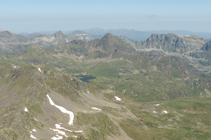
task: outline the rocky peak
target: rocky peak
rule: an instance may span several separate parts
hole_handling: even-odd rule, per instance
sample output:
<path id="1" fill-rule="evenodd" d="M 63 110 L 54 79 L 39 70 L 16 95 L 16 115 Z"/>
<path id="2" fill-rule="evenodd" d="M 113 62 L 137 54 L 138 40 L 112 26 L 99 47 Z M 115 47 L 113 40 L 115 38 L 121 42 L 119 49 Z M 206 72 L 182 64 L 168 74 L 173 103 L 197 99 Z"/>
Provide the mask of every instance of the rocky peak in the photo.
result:
<path id="1" fill-rule="evenodd" d="M 107 53 L 119 52 L 123 53 L 130 52 L 134 52 L 133 48 L 123 41 L 118 37 L 114 35 L 110 34 L 112 33 L 108 33 L 104 35 L 97 43 L 95 47 L 102 47 L 103 50 L 109 52 Z"/>
<path id="2" fill-rule="evenodd" d="M 206 40 L 202 38 L 195 35 L 192 35 L 184 36 L 171 33 L 167 34 L 152 34 L 146 41 L 142 43 L 142 48 L 149 48 L 162 49 L 169 52 L 177 52 L 182 53 L 196 49 L 201 49 L 199 48 L 203 46 L 202 45 L 206 42 Z"/>
<path id="3" fill-rule="evenodd" d="M 6 38 L 11 37 L 14 35 L 14 34 L 6 30 L 4 31 L 0 31 L 0 37 L 8 37 Z M 16 36 L 18 36 L 17 34 Z"/>
<path id="4" fill-rule="evenodd" d="M 55 37 L 57 37 L 61 35 L 61 36 L 65 35 L 60 31 L 58 31 L 54 33 Z"/>

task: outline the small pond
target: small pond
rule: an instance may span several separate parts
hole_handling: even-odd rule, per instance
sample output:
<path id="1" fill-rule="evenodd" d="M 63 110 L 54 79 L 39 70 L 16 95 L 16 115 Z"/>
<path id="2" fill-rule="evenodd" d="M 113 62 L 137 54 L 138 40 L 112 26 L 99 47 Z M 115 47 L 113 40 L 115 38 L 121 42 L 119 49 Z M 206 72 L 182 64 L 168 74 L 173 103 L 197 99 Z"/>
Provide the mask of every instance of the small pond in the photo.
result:
<path id="1" fill-rule="evenodd" d="M 90 75 L 78 75 L 80 76 L 75 76 L 77 77 L 82 81 L 87 83 L 91 81 L 90 80 L 96 79 L 97 78 Z"/>

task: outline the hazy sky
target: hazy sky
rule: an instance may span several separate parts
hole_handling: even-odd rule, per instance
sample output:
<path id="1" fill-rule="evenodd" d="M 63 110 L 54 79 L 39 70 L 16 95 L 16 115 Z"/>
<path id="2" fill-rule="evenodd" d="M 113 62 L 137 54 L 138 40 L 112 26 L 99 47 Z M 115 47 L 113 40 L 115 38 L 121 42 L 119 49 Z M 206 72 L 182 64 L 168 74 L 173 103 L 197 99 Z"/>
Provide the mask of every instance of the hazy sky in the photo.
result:
<path id="1" fill-rule="evenodd" d="M 100 28 L 109 29 L 117 29 L 121 28 L 141 30 L 141 31 L 154 30 L 184 30 L 202 32 L 211 32 L 211 0 L 0 0 L 0 29 L 4 29 L 16 32 L 25 32 L 48 31 L 58 31 L 56 30 L 66 31 L 78 29 Z"/>

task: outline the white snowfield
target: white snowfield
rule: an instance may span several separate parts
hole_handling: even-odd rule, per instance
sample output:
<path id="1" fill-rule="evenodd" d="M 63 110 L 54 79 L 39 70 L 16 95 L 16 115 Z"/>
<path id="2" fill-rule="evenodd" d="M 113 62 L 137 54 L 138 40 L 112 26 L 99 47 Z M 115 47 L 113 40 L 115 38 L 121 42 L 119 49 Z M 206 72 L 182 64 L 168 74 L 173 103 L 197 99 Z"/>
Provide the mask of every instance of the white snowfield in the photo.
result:
<path id="1" fill-rule="evenodd" d="M 33 132 L 37 132 L 36 129 L 32 129 Z"/>
<path id="2" fill-rule="evenodd" d="M 16 68 L 16 66 L 13 67 Z"/>
<path id="3" fill-rule="evenodd" d="M 30 137 L 34 139 L 36 139 L 36 137 L 34 137 L 31 133 Z"/>
<path id="4" fill-rule="evenodd" d="M 82 133 L 84 131 L 80 130 L 78 131 L 73 131 L 76 133 Z"/>
<path id="5" fill-rule="evenodd" d="M 62 135 L 66 137 L 68 137 L 65 132 L 57 129 L 55 129 L 49 128 L 52 130 L 57 132 Z"/>
<path id="6" fill-rule="evenodd" d="M 155 111 L 153 111 L 153 113 L 158 113 Z"/>
<path id="7" fill-rule="evenodd" d="M 65 128 L 60 126 L 59 124 L 55 124 L 55 125 L 57 129 L 62 129 L 70 132 L 74 132 L 71 130 L 69 130 Z"/>
<path id="8" fill-rule="evenodd" d="M 38 69 L 41 73 L 41 69 L 39 68 Z"/>
<path id="9" fill-rule="evenodd" d="M 62 136 L 57 135 L 51 138 L 53 140 L 59 140 L 63 139 L 63 136 Z"/>
<path id="10" fill-rule="evenodd" d="M 121 98 L 120 98 L 116 96 L 113 97 L 115 97 L 117 101 L 121 101 Z"/>
<path id="11" fill-rule="evenodd" d="M 162 111 L 166 114 L 169 112 L 166 111 Z"/>
<path id="12" fill-rule="evenodd" d="M 56 105 L 52 100 L 48 94 L 46 96 L 48 97 L 50 104 L 54 106 L 60 110 L 60 111 L 64 113 L 69 114 L 70 118 L 69 123 L 67 124 L 72 125 L 73 125 L 74 116 L 73 112 L 69 111 L 63 107 L 61 106 Z"/>
<path id="13" fill-rule="evenodd" d="M 95 110 L 101 111 L 101 109 L 94 107 L 91 108 Z"/>
<path id="14" fill-rule="evenodd" d="M 74 131 L 67 129 L 63 127 L 62 128 L 60 124 L 55 124 L 55 126 L 57 129 L 61 129 L 66 131 L 78 133 L 82 133 L 83 131 L 82 130 Z"/>
<path id="15" fill-rule="evenodd" d="M 26 112 L 28 112 L 28 109 L 26 108 L 23 110 Z"/>

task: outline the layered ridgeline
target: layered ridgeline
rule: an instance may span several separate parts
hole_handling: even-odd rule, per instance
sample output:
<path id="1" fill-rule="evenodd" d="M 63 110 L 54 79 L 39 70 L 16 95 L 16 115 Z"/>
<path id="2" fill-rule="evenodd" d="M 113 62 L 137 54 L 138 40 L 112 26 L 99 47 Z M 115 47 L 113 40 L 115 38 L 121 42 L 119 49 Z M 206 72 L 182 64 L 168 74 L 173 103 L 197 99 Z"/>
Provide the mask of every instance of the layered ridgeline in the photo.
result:
<path id="1" fill-rule="evenodd" d="M 9 51 L 13 50 L 15 51 L 19 50 L 23 50 L 24 48 L 28 46 L 29 42 L 25 37 L 20 35 L 14 34 L 8 31 L 0 31 L 0 51 L 5 51 L 5 50 Z"/>
<path id="2" fill-rule="evenodd" d="M 134 41 L 127 38 L 123 36 L 120 38 L 129 44 L 134 48 L 139 51 L 146 52 L 156 51 L 168 56 L 174 56 L 179 57 L 185 62 L 187 61 L 188 64 L 191 65 L 197 69 L 197 70 L 202 71 L 205 73 L 209 73 L 211 72 L 210 65 L 211 67 L 210 58 L 211 60 L 209 49 L 209 40 L 195 35 L 185 35 L 185 36 L 174 34 L 170 33 L 172 34 L 153 34 L 145 41 Z"/>
<path id="3" fill-rule="evenodd" d="M 119 38 L 113 35 L 108 33 L 100 39 L 93 40 L 88 42 L 81 40 L 75 40 L 55 45 L 51 48 L 35 45 L 31 45 L 21 52 L 5 53 L 0 56 L 0 104 L 1 108 L 0 129 L 0 139 L 51 139 L 120 139 L 133 139 L 137 140 L 142 139 L 207 139 L 211 137 L 211 130 L 209 117 L 211 113 L 209 109 L 211 102 L 209 98 L 211 95 L 211 84 L 210 73 L 201 71 L 191 64 L 196 62 L 191 60 L 189 54 L 199 50 L 202 52 L 208 51 L 201 49 L 207 40 L 199 39 L 189 39 L 189 41 L 182 41 L 185 45 L 181 47 L 184 52 L 178 51 L 173 51 L 169 54 L 170 47 L 175 48 L 174 40 L 164 39 L 164 43 L 153 41 L 149 43 L 153 49 L 150 52 L 147 47 L 138 51 L 137 46 L 132 46 L 126 43 Z M 165 45 L 166 41 L 174 46 Z M 160 49 L 155 45 L 160 44 Z M 193 45 L 197 43 L 202 46 Z M 172 35 L 173 39 L 177 35 Z M 189 48 L 187 44 L 193 46 Z"/>
<path id="4" fill-rule="evenodd" d="M 88 34 L 88 33 L 77 31 L 74 32 L 70 34 L 64 34 L 60 31 L 58 31 L 50 35 L 38 33 L 29 34 L 25 36 L 20 35 L 12 33 L 8 31 L 3 31 L 0 31 L 0 51 L 4 51 L 13 52 L 22 50 L 27 47 L 33 44 L 34 45 L 38 45 L 44 47 L 51 47 L 58 44 L 63 44 L 69 42 L 73 40 L 81 40 L 86 41 L 86 42 L 94 39 L 94 37 L 93 36 Z"/>
<path id="5" fill-rule="evenodd" d="M 52 48 L 45 48 L 37 46 L 31 46 L 19 53 L 8 54 L 1 57 L 3 62 L 14 62 L 20 65 L 30 65 L 41 66 L 44 68 L 48 68 L 61 73 L 68 74 L 77 78 L 84 75 L 90 75 L 95 77 L 95 81 L 106 85 L 110 89 L 116 92 L 118 92 L 138 101 L 146 101 L 165 100 L 174 99 L 180 97 L 209 97 L 210 83 L 209 74 L 202 72 L 198 70 L 190 64 L 189 60 L 184 57 L 171 55 L 166 55 L 165 53 L 158 51 L 147 52 L 141 51 L 137 51 L 132 47 L 114 35 L 108 33 L 101 39 L 99 39 L 88 42 L 77 40 L 64 44 L 57 45 Z"/>

